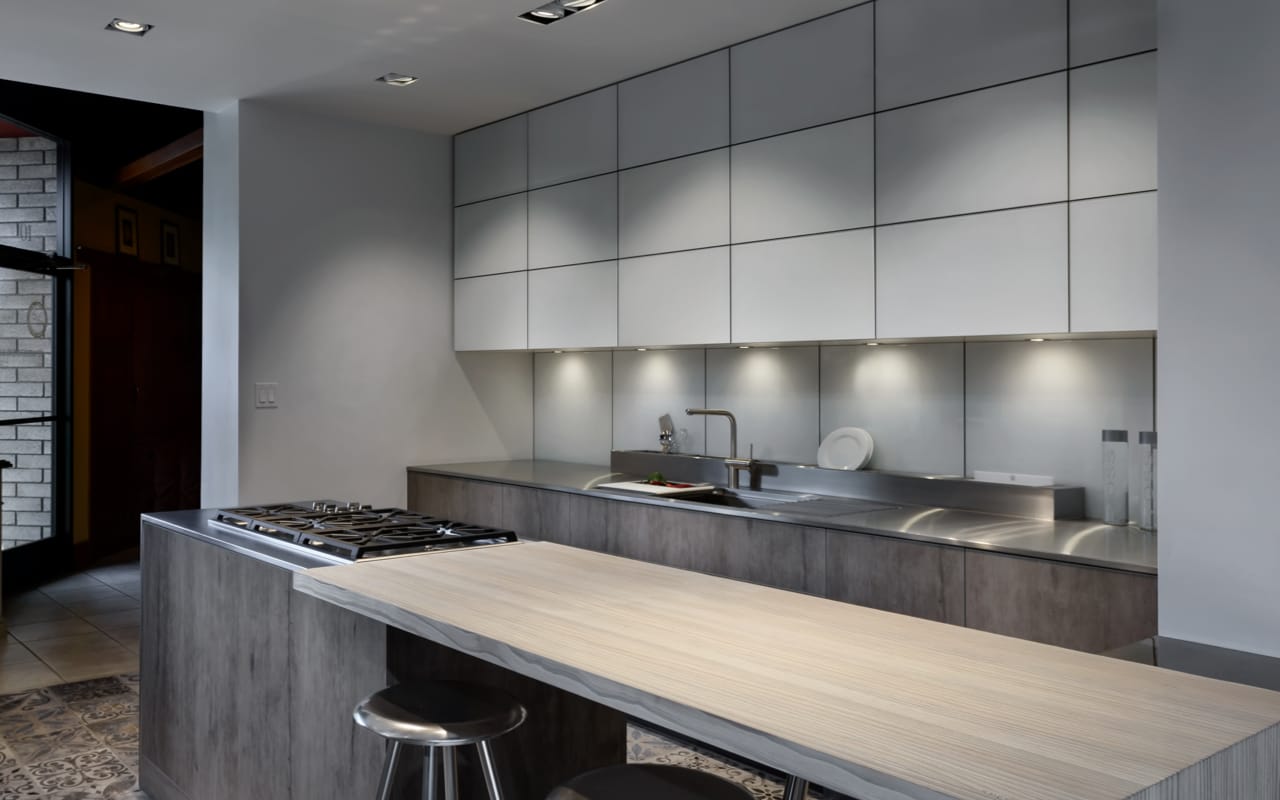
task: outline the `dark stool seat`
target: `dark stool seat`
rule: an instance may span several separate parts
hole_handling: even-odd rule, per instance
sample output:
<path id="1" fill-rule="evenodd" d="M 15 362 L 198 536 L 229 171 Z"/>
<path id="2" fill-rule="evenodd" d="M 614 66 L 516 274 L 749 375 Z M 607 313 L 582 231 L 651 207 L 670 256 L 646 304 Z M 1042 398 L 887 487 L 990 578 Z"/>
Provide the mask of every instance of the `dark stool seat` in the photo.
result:
<path id="1" fill-rule="evenodd" d="M 545 800 L 751 800 L 752 795 L 739 785 L 713 775 L 677 766 L 645 764 L 611 766 L 595 770 L 576 777 L 556 788 L 548 796 Z"/>
<path id="2" fill-rule="evenodd" d="M 426 766 L 423 779 L 425 797 L 435 798 L 437 749 L 442 752 L 445 800 L 458 800 L 456 747 L 476 744 L 490 800 L 501 800 L 501 788 L 488 742 L 519 727 L 525 721 L 526 709 L 514 698 L 500 690 L 459 682 L 442 681 L 398 685 L 375 692 L 358 703 L 353 713 L 355 722 L 389 740 L 391 744 L 384 766 L 377 797 L 381 800 L 389 798 L 394 773 L 404 744 L 426 747 Z"/>

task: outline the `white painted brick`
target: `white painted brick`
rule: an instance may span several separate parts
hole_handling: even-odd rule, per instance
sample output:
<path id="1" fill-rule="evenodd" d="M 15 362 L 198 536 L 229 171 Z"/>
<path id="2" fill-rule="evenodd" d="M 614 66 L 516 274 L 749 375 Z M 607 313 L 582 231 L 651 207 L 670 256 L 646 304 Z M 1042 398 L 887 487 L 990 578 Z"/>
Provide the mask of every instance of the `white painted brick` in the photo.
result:
<path id="1" fill-rule="evenodd" d="M 17 427 L 0 427 L 0 440 L 17 440 Z M 3 451 L 3 447 L 0 445 L 0 451 Z"/>
<path id="2" fill-rule="evenodd" d="M 51 399 L 48 395 L 50 387 L 46 386 L 34 385 L 41 390 L 41 396 L 19 396 L 18 401 L 18 411 L 24 415 L 41 416 L 51 413 L 52 409 Z M 10 384 L 10 386 L 26 386 L 30 384 Z"/>
<path id="3" fill-rule="evenodd" d="M 31 240 L 23 238 L 18 238 L 16 233 L 11 237 L 7 237 L 0 233 L 0 243 L 15 248 L 33 251 L 40 251 L 42 248 L 43 240 Z M 21 223 L 25 225 L 29 223 Z"/>
<path id="4" fill-rule="evenodd" d="M 46 252 L 55 253 L 59 248 L 57 236 L 52 237 L 45 237 L 44 242 L 44 249 Z"/>
<path id="5" fill-rule="evenodd" d="M 16 518 L 15 522 L 17 526 L 42 526 L 48 524 L 49 520 L 48 515 L 42 512 L 20 511 L 16 513 Z"/>
<path id="6" fill-rule="evenodd" d="M 13 524 L 15 515 L 14 512 L 6 511 L 0 514 L 0 522 L 6 530 L 3 532 L 8 533 L 8 528 Z"/>
<path id="7" fill-rule="evenodd" d="M 57 213 L 58 209 L 56 204 L 52 204 L 44 208 L 45 214 L 45 221 L 57 221 Z"/>
<path id="8" fill-rule="evenodd" d="M 19 151 L 35 151 L 56 150 L 56 143 L 44 137 L 23 137 L 19 139 Z"/>
<path id="9" fill-rule="evenodd" d="M 0 180 L 0 193 L 36 193 L 43 192 L 44 186 L 44 180 Z"/>
<path id="10" fill-rule="evenodd" d="M 20 280 L 17 284 L 17 292 L 21 294 L 46 295 L 50 294 L 51 281 L 47 277 L 42 279 L 26 280 Z"/>
<path id="11" fill-rule="evenodd" d="M 17 455 L 15 463 L 16 468 L 31 468 L 50 469 L 52 466 L 52 457 L 48 455 Z"/>
<path id="12" fill-rule="evenodd" d="M 24 193 L 19 195 L 19 206 L 31 208 L 36 207 L 47 207 L 56 205 L 58 201 L 58 197 L 56 193 L 48 193 L 41 191 L 33 193 Z"/>
<path id="13" fill-rule="evenodd" d="M 18 205 L 18 195 L 14 194 L 0 194 L 0 208 L 16 208 Z"/>
<path id="14" fill-rule="evenodd" d="M 17 485 L 38 483 L 43 480 L 43 475 L 41 469 L 27 469 L 11 468 L 3 472 L 3 480 Z"/>
<path id="15" fill-rule="evenodd" d="M 14 383 L 17 379 L 17 370 L 0 368 L 0 383 Z M 0 394 L 3 394 L 3 389 L 0 387 Z"/>
<path id="16" fill-rule="evenodd" d="M 15 384 L 9 384 L 4 387 L 4 395 L 22 398 L 41 397 L 45 394 L 42 386 L 34 384 L 13 383 Z"/>
<path id="17" fill-rule="evenodd" d="M 12 152 L 18 149 L 17 138 L 0 138 L 0 152 Z"/>
<path id="18" fill-rule="evenodd" d="M 52 350 L 52 341 L 48 338 L 36 339 L 30 338 L 16 339 L 16 348 L 19 352 L 32 353 L 50 353 Z M 4 350 L 1 346 L 0 350 Z"/>
<path id="19" fill-rule="evenodd" d="M 52 379 L 52 373 L 51 369 L 45 368 L 24 368 L 18 370 L 17 380 L 24 382 L 50 382 Z"/>
<path id="20" fill-rule="evenodd" d="M 17 434 L 17 438 L 21 440 L 52 440 L 52 429 L 47 425 L 25 425 L 23 426 L 16 426 Z"/>
<path id="21" fill-rule="evenodd" d="M 0 209 L 0 222 L 42 222 L 44 218 L 43 208 L 37 207 L 21 207 L 19 208 Z M 25 196 L 20 196 L 20 199 Z"/>
<path id="22" fill-rule="evenodd" d="M 0 447 L 0 454 L 9 459 L 12 464 L 15 456 L 26 454 L 37 455 L 43 455 L 43 445 L 46 443 L 35 441 L 24 441 L 14 440 L 6 443 Z"/>
<path id="23" fill-rule="evenodd" d="M 29 541 L 39 540 L 41 537 L 41 529 L 36 526 L 21 526 L 16 525 L 6 527 L 4 534 L 5 538 L 10 539 Z"/>
<path id="24" fill-rule="evenodd" d="M 52 496 L 51 485 L 46 482 L 16 482 L 17 492 L 17 497 L 33 497 L 42 498 L 48 496 Z M 23 470 L 40 474 L 42 470 Z M 8 480 L 8 473 L 11 471 L 5 471 L 5 479 Z"/>
<path id="25" fill-rule="evenodd" d="M 4 502 L 4 508 L 8 511 L 44 511 L 43 507 L 42 498 L 34 497 L 26 498 L 16 497 Z"/>
<path id="26" fill-rule="evenodd" d="M 57 169 L 56 165 L 48 164 L 40 164 L 36 165 L 21 165 L 18 169 L 18 177 L 22 179 L 32 179 L 37 178 L 44 179 L 57 177 Z"/>
<path id="27" fill-rule="evenodd" d="M 58 190 L 57 180 L 51 179 L 46 179 L 44 182 L 44 191 L 51 193 L 57 192 Z"/>
<path id="28" fill-rule="evenodd" d="M 26 235 L 39 237 L 50 236 L 55 236 L 58 232 L 58 226 L 56 223 L 42 222 L 34 222 L 29 224 L 26 230 Z"/>
<path id="29" fill-rule="evenodd" d="M 42 153 L 38 152 L 5 152 L 0 154 L 0 166 L 37 165 L 43 165 L 44 161 L 44 157 Z"/>
<path id="30" fill-rule="evenodd" d="M 0 180 L 13 180 L 18 178 L 18 166 L 0 166 Z"/>

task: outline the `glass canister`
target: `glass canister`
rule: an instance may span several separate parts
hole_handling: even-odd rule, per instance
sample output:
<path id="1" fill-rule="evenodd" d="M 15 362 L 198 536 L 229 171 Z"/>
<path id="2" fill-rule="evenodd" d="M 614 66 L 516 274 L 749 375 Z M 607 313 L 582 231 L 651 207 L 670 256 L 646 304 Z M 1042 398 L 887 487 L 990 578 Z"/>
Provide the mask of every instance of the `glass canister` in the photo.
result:
<path id="1" fill-rule="evenodd" d="M 1141 529 L 1154 532 L 1157 528 L 1156 515 L 1157 443 L 1157 433 L 1150 431 L 1143 431 L 1138 434 L 1138 524 Z"/>
<path id="2" fill-rule="evenodd" d="M 1102 439 L 1103 522 L 1114 525 L 1127 525 L 1129 521 L 1128 485 L 1129 481 L 1128 434 L 1127 430 L 1102 430 Z"/>

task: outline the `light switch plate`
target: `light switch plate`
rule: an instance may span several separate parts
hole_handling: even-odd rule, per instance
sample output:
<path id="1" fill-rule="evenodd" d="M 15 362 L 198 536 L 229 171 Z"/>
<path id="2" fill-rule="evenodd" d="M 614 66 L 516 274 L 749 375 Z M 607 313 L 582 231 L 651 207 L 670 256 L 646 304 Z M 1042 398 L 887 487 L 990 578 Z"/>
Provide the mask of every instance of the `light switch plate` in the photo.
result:
<path id="1" fill-rule="evenodd" d="M 278 408 L 277 396 L 278 383 L 254 383 L 254 407 L 260 409 Z"/>

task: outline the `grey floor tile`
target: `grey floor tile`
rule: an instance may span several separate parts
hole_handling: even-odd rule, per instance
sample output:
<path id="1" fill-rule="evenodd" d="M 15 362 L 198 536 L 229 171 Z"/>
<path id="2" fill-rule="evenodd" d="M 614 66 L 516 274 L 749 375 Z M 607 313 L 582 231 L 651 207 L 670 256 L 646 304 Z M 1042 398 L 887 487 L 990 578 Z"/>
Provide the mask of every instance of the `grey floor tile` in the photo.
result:
<path id="1" fill-rule="evenodd" d="M 95 627 L 101 630 L 124 628 L 139 628 L 141 619 L 141 608 L 135 608 L 119 611 L 114 611 L 84 616 L 84 620 Z"/>
<path id="2" fill-rule="evenodd" d="M 47 665 L 38 661 L 7 665 L 0 671 L 0 694 L 7 694 L 45 687 L 63 682 L 63 678 Z"/>
<path id="3" fill-rule="evenodd" d="M 103 585 L 98 579 L 87 573 L 81 573 L 57 579 L 42 586 L 41 590 L 47 593 L 51 590 L 58 591 L 66 589 L 85 588 L 91 588 Z"/>
<path id="4" fill-rule="evenodd" d="M 0 640 L 0 666 L 10 665 L 38 661 L 38 658 L 10 633 Z"/>
<path id="5" fill-rule="evenodd" d="M 64 607 L 41 594 L 42 602 L 6 603 L 3 609 L 3 617 L 8 625 L 12 626 L 72 618 L 74 614 Z"/>
<path id="6" fill-rule="evenodd" d="M 10 632 L 16 639 L 25 644 L 38 641 L 91 633 L 97 630 L 92 624 L 80 618 L 73 617 L 53 621 L 11 626 Z"/>
<path id="7" fill-rule="evenodd" d="M 66 607 L 78 616 L 84 617 L 118 611 L 132 610 L 140 608 L 140 601 L 113 590 L 114 595 L 80 600 L 64 603 Z"/>

